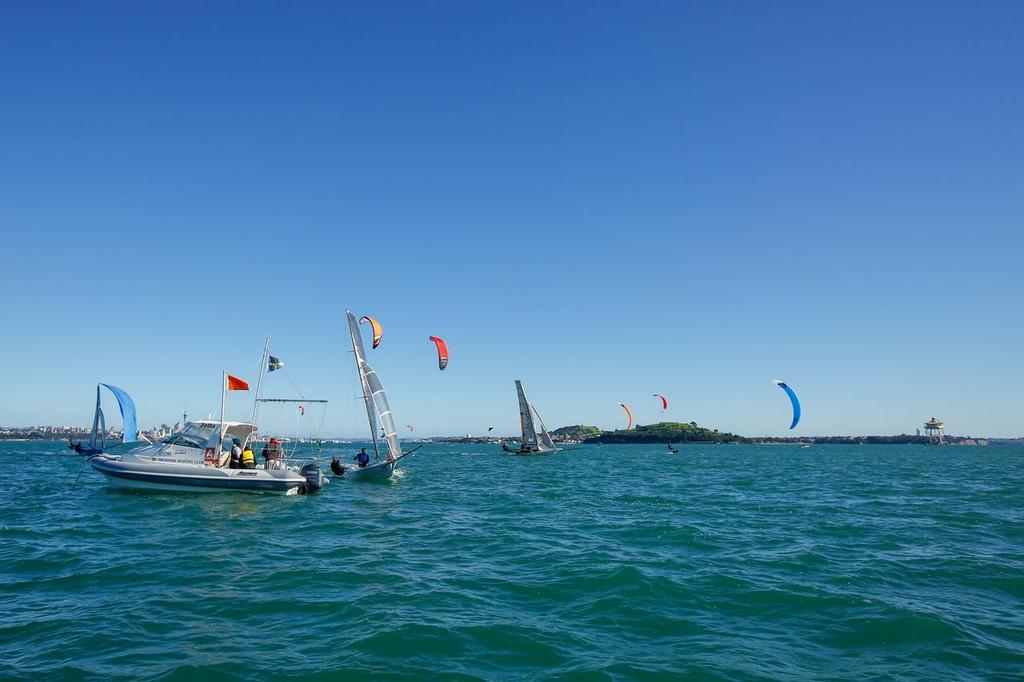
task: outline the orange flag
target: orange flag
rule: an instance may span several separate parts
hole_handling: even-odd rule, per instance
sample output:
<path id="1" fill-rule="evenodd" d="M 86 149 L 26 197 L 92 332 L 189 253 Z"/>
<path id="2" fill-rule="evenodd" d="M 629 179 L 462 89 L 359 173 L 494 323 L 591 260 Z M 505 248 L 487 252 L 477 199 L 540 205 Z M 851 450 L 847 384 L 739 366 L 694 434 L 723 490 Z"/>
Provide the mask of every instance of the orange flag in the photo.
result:
<path id="1" fill-rule="evenodd" d="M 231 375 L 227 375 L 227 391 L 249 391 L 249 384 L 243 380 Z"/>

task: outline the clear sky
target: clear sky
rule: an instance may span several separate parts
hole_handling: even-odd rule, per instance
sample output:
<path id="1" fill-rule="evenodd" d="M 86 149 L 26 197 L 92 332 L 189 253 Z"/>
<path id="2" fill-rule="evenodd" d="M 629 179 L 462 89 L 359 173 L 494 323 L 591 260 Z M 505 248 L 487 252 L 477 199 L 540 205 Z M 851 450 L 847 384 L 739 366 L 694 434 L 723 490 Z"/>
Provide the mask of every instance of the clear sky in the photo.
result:
<path id="1" fill-rule="evenodd" d="M 360 426 L 343 316 L 346 307 L 382 320 L 385 341 L 369 358 L 388 389 L 398 420 L 424 434 L 515 432 L 518 424 L 513 378 L 521 378 L 549 428 L 567 424 L 623 425 L 619 401 L 630 404 L 642 424 L 663 418 L 653 392 L 672 400 L 667 417 L 748 435 L 788 433 L 790 405 L 772 378 L 788 380 L 805 403 L 799 434 L 910 433 L 935 414 L 953 434 L 1024 434 L 1022 225 L 1024 213 L 1024 2 L 388 3 L 0 3 L 0 231 L 3 235 L 0 424 L 88 423 L 96 381 L 118 384 L 135 396 L 144 426 L 217 410 L 221 368 L 252 380 L 265 335 L 305 395 L 331 399 L 324 431 L 353 434 Z M 438 373 L 431 334 L 448 339 L 452 363 Z M 267 391 L 287 395 L 292 389 L 275 373 Z M 231 416 L 243 416 L 246 400 L 232 395 Z"/>

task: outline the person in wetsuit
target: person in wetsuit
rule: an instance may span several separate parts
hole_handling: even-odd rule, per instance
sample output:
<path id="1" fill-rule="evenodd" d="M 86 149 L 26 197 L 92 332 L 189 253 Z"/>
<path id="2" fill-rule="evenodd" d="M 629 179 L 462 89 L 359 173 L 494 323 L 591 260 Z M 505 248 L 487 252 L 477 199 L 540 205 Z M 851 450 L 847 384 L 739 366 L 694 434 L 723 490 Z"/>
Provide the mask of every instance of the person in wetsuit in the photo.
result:
<path id="1" fill-rule="evenodd" d="M 370 459 L 368 454 L 365 448 L 361 448 L 361 451 L 353 458 L 357 463 L 360 468 L 368 466 Z"/>

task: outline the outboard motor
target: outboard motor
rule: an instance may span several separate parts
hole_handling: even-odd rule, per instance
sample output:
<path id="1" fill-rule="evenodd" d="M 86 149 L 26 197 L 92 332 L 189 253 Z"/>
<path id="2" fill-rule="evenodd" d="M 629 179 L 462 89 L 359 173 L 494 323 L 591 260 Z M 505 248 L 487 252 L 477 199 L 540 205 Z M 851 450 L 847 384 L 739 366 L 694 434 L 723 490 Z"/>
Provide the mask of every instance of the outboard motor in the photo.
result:
<path id="1" fill-rule="evenodd" d="M 307 493 L 313 493 L 318 491 L 324 487 L 324 477 L 318 462 L 308 462 L 301 467 L 300 473 L 305 479 L 307 483 L 300 487 L 300 492 Z"/>

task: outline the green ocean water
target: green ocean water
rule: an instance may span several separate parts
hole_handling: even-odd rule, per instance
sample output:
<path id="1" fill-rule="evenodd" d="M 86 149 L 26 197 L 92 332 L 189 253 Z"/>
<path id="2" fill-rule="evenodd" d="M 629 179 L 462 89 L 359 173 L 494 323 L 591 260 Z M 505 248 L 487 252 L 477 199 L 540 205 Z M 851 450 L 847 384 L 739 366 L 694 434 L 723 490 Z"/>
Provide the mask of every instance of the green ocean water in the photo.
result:
<path id="1" fill-rule="evenodd" d="M 676 456 L 657 446 L 588 446 L 547 456 L 513 458 L 487 446 L 428 446 L 404 461 L 401 476 L 386 484 L 337 480 L 318 496 L 202 495 L 118 492 L 88 467 L 73 487 L 82 462 L 59 443 L 0 443 L 9 481 L 0 504 L 0 679 L 198 679 L 699 680 L 1023 679 L 1024 662 L 1024 447 L 682 446 Z"/>

